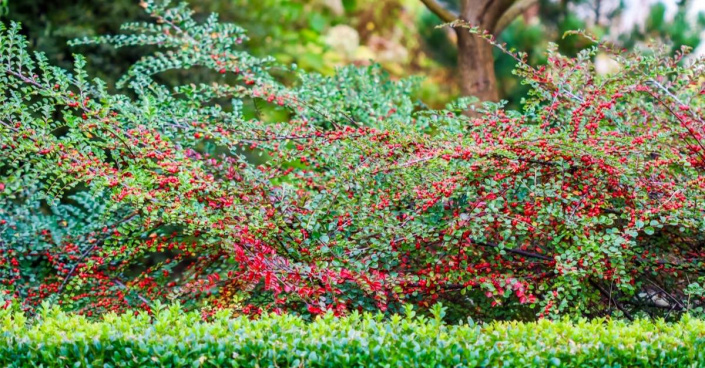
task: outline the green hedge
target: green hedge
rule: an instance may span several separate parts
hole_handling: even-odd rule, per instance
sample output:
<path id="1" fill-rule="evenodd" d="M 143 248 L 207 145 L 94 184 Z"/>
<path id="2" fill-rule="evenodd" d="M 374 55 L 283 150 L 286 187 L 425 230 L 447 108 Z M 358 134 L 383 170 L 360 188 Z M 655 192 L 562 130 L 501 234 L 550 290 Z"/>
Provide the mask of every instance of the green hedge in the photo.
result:
<path id="1" fill-rule="evenodd" d="M 409 311 L 406 316 L 353 315 L 340 319 L 330 316 L 307 322 L 293 315 L 267 316 L 260 319 L 234 318 L 222 311 L 210 322 L 203 322 L 199 314 L 182 312 L 178 306 L 158 309 L 154 316 L 139 314 L 106 315 L 99 322 L 46 307 L 37 318 L 29 320 L 21 313 L 1 311 L 0 366 L 98 366 L 102 367 L 147 366 L 186 366 L 287 367 L 295 366 L 318 367 L 467 367 L 484 366 L 537 367 L 558 366 L 581 367 L 705 367 L 705 321 L 687 317 L 677 323 L 641 320 L 633 323 L 600 320 L 571 322 L 567 321 L 530 323 L 500 322 L 482 325 L 470 324 L 453 326 L 442 323 L 439 309 L 435 318 L 418 317 Z"/>

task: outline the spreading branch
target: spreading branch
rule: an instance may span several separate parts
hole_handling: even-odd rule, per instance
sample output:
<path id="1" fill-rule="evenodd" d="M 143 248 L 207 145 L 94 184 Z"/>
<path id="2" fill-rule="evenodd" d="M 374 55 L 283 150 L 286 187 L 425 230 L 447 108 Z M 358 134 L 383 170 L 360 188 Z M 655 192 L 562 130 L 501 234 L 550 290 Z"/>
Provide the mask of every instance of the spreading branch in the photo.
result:
<path id="1" fill-rule="evenodd" d="M 616 299 L 612 297 L 611 293 L 606 290 L 595 281 L 591 279 L 589 281 L 590 285 L 597 289 L 602 296 L 608 299 L 609 303 L 614 304 L 619 311 L 621 311 L 628 320 L 633 321 L 634 319 L 630 312 L 623 307 Z"/>
<path id="2" fill-rule="evenodd" d="M 421 0 L 426 6 L 429 10 L 437 16 L 444 22 L 450 22 L 457 19 L 458 15 L 443 6 L 434 0 Z"/>
<path id="3" fill-rule="evenodd" d="M 521 14 L 531 7 L 535 5 L 539 0 L 520 0 L 515 2 L 512 6 L 503 13 L 497 22 L 493 31 L 495 35 L 499 34 Z"/>

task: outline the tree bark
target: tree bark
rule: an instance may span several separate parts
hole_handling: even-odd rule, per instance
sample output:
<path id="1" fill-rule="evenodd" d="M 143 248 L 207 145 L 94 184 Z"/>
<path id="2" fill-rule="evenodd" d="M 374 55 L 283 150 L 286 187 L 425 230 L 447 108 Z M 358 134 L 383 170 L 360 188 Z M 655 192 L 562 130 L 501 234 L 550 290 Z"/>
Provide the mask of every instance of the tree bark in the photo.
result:
<path id="1" fill-rule="evenodd" d="M 458 83 L 463 96 L 475 96 L 481 101 L 499 101 L 499 96 L 494 68 L 494 47 L 480 37 L 470 33 L 466 28 L 456 28 L 458 52 Z M 460 0 L 460 14 L 455 14 L 444 7 L 435 0 L 421 0 L 432 12 L 445 22 L 450 22 L 459 18 L 472 25 L 491 32 L 496 35 L 514 18 L 520 14 L 523 8 L 537 1 L 535 0 Z M 500 23 L 499 21 L 506 12 L 506 17 Z"/>
<path id="2" fill-rule="evenodd" d="M 499 97 L 494 66 L 493 46 L 486 41 L 475 35 L 469 33 L 467 29 L 458 28 L 457 31 L 458 53 L 458 69 L 460 89 L 463 96 L 475 96 L 481 101 L 498 101 Z"/>
<path id="3" fill-rule="evenodd" d="M 539 4 L 539 0 L 516 0 L 499 18 L 493 30 L 494 35 L 499 35 L 505 28 L 519 16 L 521 15 L 532 7 Z"/>
<path id="4" fill-rule="evenodd" d="M 469 33 L 467 29 L 460 28 L 456 29 L 458 43 L 458 67 L 461 93 L 466 96 L 475 96 L 481 101 L 499 101 L 499 96 L 494 68 L 494 58 L 493 53 L 494 47 L 480 37 Z M 504 13 L 514 4 L 516 0 L 461 0 L 460 18 L 474 26 L 494 33 L 497 23 Z"/>

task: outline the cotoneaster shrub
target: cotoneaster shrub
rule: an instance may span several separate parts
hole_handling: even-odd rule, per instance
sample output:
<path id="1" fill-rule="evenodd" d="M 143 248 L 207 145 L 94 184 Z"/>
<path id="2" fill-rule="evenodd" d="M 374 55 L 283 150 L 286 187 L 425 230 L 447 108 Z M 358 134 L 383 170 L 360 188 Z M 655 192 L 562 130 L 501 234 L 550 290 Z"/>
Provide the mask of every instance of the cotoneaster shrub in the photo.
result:
<path id="1" fill-rule="evenodd" d="M 188 8 L 149 1 L 141 3 L 155 23 L 124 25 L 125 34 L 76 42 L 152 47 L 118 83 L 125 95 L 109 94 L 104 83 L 85 74 L 85 60 L 78 55 L 72 73 L 47 64 L 43 55 L 31 53 L 14 23 L 0 35 L 0 95 L 0 278 L 7 306 L 16 298 L 27 310 L 47 301 L 88 315 L 134 308 L 150 309 L 157 300 L 181 301 L 187 308 L 200 307 L 206 316 L 225 306 L 241 313 L 281 312 L 345 314 L 357 310 L 399 311 L 405 301 L 425 308 L 444 298 L 453 302 L 460 314 L 482 318 L 525 318 L 567 316 L 671 316 L 685 311 L 700 312 L 703 306 L 704 242 L 703 60 L 686 63 L 657 49 L 636 55 L 599 44 L 571 59 L 548 49 L 548 65 L 534 69 L 517 54 L 517 72 L 532 89 L 524 111 L 506 111 L 501 104 L 487 104 L 470 118 L 463 114 L 467 101 L 460 101 L 441 111 L 428 110 L 408 97 L 416 81 L 390 81 L 379 68 L 343 68 L 332 76 L 311 75 L 246 53 L 246 32 L 235 25 L 219 23 L 215 14 L 202 24 L 194 21 Z M 175 69 L 208 70 L 222 77 L 222 83 L 162 87 L 152 77 Z M 621 67 L 612 75 L 597 75 L 590 60 L 598 52 L 609 52 Z M 299 72 L 300 84 L 283 85 L 277 76 Z M 243 114 L 245 104 L 271 107 L 253 117 Z"/>
<path id="2" fill-rule="evenodd" d="M 497 322 L 481 325 L 476 324 L 448 325 L 442 322 L 443 310 L 435 307 L 431 318 L 416 316 L 410 307 L 403 315 L 394 315 L 386 319 L 384 315 L 353 312 L 347 316 L 335 319 L 331 313 L 308 322 L 297 316 L 266 314 L 255 320 L 244 317 L 234 317 L 227 311 L 216 312 L 211 321 L 203 322 L 198 312 L 185 313 L 177 306 L 167 307 L 156 305 L 151 316 L 146 313 L 106 314 L 98 321 L 91 321 L 82 316 L 67 314 L 54 307 L 41 308 L 37 317 L 29 320 L 21 313 L 0 310 L 0 363 L 8 367 L 43 366 L 70 366 L 153 367 L 176 366 L 237 367 L 484 367 L 697 367 L 705 365 L 705 321 L 687 317 L 676 323 L 642 320 L 627 322 L 581 319 L 573 323 L 566 320 L 523 323 Z"/>

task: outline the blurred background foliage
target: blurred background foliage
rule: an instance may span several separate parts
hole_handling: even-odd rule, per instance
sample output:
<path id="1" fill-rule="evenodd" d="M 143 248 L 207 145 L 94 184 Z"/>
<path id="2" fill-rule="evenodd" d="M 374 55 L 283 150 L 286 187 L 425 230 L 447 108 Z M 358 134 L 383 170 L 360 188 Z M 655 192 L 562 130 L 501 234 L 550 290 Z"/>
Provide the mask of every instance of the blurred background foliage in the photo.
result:
<path id="1" fill-rule="evenodd" d="M 458 95 L 456 65 L 455 33 L 447 28 L 435 28 L 442 22 L 418 0 L 201 0 L 190 2 L 201 18 L 212 12 L 219 13 L 222 20 L 235 22 L 248 30 L 251 39 L 247 44 L 249 51 L 259 56 L 273 55 L 281 62 L 326 75 L 331 74 L 336 66 L 349 64 L 366 65 L 372 61 L 380 63 L 393 77 L 399 78 L 411 75 L 421 75 L 425 77 L 416 97 L 431 107 L 439 107 Z M 677 12 L 669 15 L 665 5 L 654 1 L 645 20 L 628 31 L 615 32 L 613 25 L 627 10 L 622 0 L 539 0 L 536 5 L 525 11 L 501 33 L 500 40 L 513 49 L 527 53 L 531 62 L 535 64 L 545 63 L 545 52 L 548 42 L 556 42 L 561 52 L 572 55 L 588 45 L 587 41 L 576 37 L 563 38 L 564 31 L 582 29 L 631 49 L 651 39 L 669 40 L 674 51 L 685 45 L 695 48 L 699 45 L 705 20 L 702 14 L 696 17 L 688 16 L 689 4 L 688 0 L 676 0 Z M 73 53 L 85 54 L 90 62 L 88 71 L 112 84 L 145 50 L 130 48 L 117 50 L 104 46 L 70 48 L 66 42 L 71 39 L 119 32 L 119 25 L 127 20 L 146 20 L 137 0 L 0 0 L 2 21 L 14 20 L 21 22 L 33 49 L 45 52 L 54 63 L 70 69 Z M 527 89 L 513 76 L 514 60 L 496 51 L 495 66 L 501 96 L 513 107 L 519 107 Z M 211 78 L 196 71 L 189 71 L 189 80 Z M 179 73 L 167 74 L 161 82 L 180 80 Z M 452 7 L 452 0 L 445 0 L 445 5 Z M 609 69 L 609 60 L 605 60 L 605 68 Z"/>

